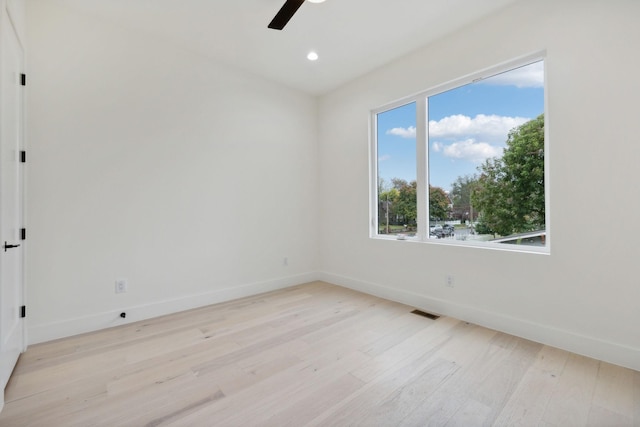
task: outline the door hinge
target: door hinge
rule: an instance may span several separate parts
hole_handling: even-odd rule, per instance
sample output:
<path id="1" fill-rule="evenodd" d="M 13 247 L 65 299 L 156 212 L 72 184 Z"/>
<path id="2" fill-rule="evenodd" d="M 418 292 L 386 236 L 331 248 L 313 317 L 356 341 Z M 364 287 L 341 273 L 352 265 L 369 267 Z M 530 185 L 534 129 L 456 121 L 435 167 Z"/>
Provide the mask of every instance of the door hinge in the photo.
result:
<path id="1" fill-rule="evenodd" d="M 21 84 L 22 86 L 26 86 L 26 74 L 22 73 L 21 76 Z"/>
<path id="2" fill-rule="evenodd" d="M 26 163 L 26 151 L 20 151 L 20 162 L 22 163 Z"/>
<path id="3" fill-rule="evenodd" d="M 22 228 L 20 232 L 21 234 L 21 240 L 26 240 L 26 228 Z"/>
<path id="4" fill-rule="evenodd" d="M 25 318 L 26 316 L 26 306 L 24 305 L 22 306 L 21 307 L 20 316 L 21 318 Z"/>

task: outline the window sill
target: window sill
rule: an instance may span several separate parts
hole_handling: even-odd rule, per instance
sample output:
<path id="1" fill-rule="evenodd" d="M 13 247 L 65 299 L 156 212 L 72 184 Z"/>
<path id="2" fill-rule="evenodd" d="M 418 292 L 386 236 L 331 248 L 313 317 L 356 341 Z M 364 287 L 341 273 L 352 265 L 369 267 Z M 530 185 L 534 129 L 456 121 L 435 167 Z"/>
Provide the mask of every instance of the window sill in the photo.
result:
<path id="1" fill-rule="evenodd" d="M 473 248 L 520 253 L 526 253 L 546 255 L 550 255 L 550 248 L 547 246 L 543 247 L 539 246 L 517 245 L 501 244 L 481 241 L 457 240 L 445 238 L 441 239 L 433 238 L 423 240 L 416 236 L 401 238 L 395 235 L 377 235 L 369 237 L 373 240 L 384 241 L 394 241 L 403 242 L 422 243 L 428 245 L 469 248 Z"/>

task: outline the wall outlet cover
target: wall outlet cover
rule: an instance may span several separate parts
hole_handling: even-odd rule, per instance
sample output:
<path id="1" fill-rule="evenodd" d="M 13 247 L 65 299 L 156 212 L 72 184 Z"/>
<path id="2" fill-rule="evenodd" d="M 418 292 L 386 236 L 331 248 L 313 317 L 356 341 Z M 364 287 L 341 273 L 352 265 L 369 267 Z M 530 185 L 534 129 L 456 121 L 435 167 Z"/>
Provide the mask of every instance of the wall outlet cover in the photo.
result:
<path id="1" fill-rule="evenodd" d="M 123 293 L 127 291 L 128 287 L 128 283 L 127 279 L 121 279 L 116 279 L 115 284 L 115 293 Z"/>

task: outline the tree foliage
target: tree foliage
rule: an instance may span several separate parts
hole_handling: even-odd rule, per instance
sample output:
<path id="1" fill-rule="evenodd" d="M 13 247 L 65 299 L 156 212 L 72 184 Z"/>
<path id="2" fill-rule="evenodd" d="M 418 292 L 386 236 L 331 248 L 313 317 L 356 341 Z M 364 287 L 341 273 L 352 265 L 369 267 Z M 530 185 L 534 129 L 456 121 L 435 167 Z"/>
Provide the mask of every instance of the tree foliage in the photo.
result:
<path id="1" fill-rule="evenodd" d="M 416 223 L 417 213 L 417 185 L 416 181 L 407 182 L 406 180 L 395 178 L 392 179 L 393 187 L 397 192 L 397 198 L 395 204 L 395 212 L 403 217 L 405 223 L 410 225 Z"/>
<path id="2" fill-rule="evenodd" d="M 443 189 L 439 187 L 435 187 L 430 185 L 429 188 L 429 213 L 430 219 L 446 219 L 449 215 L 449 210 L 450 202 L 449 198 Z"/>
<path id="3" fill-rule="evenodd" d="M 468 215 L 472 215 L 471 195 L 478 179 L 477 175 L 465 175 L 463 176 L 459 176 L 452 185 L 451 195 L 451 199 L 453 206 L 453 210 L 452 214 L 454 218 L 458 218 L 464 220 L 468 218 Z"/>
<path id="4" fill-rule="evenodd" d="M 415 226 L 417 217 L 417 182 L 414 180 L 409 182 L 403 179 L 393 178 L 388 185 L 384 180 L 380 180 L 378 185 L 379 219 L 381 224 L 385 224 L 387 213 L 389 216 L 389 224 L 395 224 L 399 221 L 408 226 Z M 430 215 L 432 219 L 443 219 L 448 217 L 450 201 L 443 188 L 430 186 L 429 189 L 429 203 Z"/>
<path id="5" fill-rule="evenodd" d="M 379 179 L 378 188 L 379 220 L 381 224 L 386 225 L 388 220 L 388 224 L 400 224 L 408 226 L 410 228 L 416 224 L 417 210 L 416 191 L 417 185 L 416 181 L 407 182 L 405 179 L 393 178 L 389 184 L 383 179 Z M 387 228 L 386 232 L 390 232 Z"/>
<path id="6" fill-rule="evenodd" d="M 502 158 L 487 159 L 479 168 L 480 175 L 472 193 L 471 201 L 474 207 L 480 211 L 480 217 L 483 227 L 492 232 L 504 236 L 516 233 L 545 228 L 544 163 L 544 114 L 536 118 L 510 131 Z"/>

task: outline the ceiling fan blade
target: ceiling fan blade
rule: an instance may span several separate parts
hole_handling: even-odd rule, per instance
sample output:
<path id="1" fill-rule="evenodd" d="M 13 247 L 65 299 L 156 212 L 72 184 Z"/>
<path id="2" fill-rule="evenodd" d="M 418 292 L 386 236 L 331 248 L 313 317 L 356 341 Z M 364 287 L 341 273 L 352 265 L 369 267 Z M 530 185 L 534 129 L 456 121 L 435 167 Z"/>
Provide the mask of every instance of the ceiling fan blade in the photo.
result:
<path id="1" fill-rule="evenodd" d="M 296 12 L 304 2 L 306 0 L 286 0 L 285 4 L 282 7 L 270 23 L 269 22 L 268 28 L 279 30 L 282 30 Z"/>

